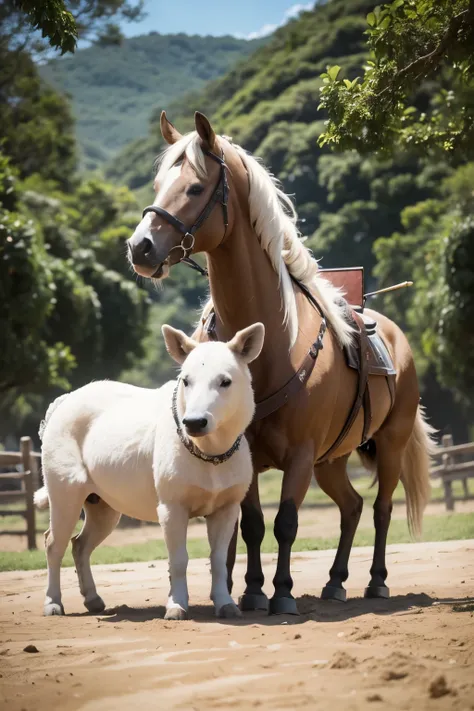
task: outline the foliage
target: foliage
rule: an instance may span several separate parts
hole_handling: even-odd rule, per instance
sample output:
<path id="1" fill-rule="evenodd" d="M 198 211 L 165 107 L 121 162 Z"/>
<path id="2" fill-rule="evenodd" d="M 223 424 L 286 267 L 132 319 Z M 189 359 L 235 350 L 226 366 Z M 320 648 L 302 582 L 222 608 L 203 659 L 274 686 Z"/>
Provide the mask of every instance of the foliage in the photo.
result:
<path id="1" fill-rule="evenodd" d="M 117 378 L 141 351 L 140 343 L 145 329 L 148 299 L 146 292 L 137 288 L 126 269 L 123 244 L 124 230 L 129 234 L 136 215 L 126 214 L 135 204 L 130 194 L 94 180 L 82 183 L 74 193 L 64 194 L 52 183 L 44 183 L 39 176 L 32 176 L 22 183 L 18 183 L 7 159 L 3 156 L 0 165 L 1 204 L 0 219 L 0 275 L 2 308 L 0 326 L 2 337 L 0 361 L 0 388 L 3 392 L 0 419 L 11 433 L 42 416 L 53 388 L 67 389 L 81 385 L 94 378 Z"/>
<path id="2" fill-rule="evenodd" d="M 261 44 L 261 40 L 250 42 L 229 37 L 206 37 L 179 35 L 163 35 L 153 32 L 148 35 L 124 39 L 109 30 L 107 44 L 102 37 L 98 44 L 78 51 L 73 57 L 52 60 L 40 68 L 41 75 L 57 89 L 70 95 L 77 122 L 77 132 L 84 168 L 94 168 L 113 156 L 116 150 L 135 138 L 145 134 L 152 109 L 157 106 L 165 107 L 171 100 L 187 91 L 201 87 L 208 81 L 226 72 L 238 58 L 248 55 Z M 120 181 L 120 167 L 116 171 Z M 147 180 L 152 175 L 148 169 Z"/>
<path id="3" fill-rule="evenodd" d="M 2 128 L 2 148 L 9 155 L 22 178 L 34 173 L 40 174 L 44 179 L 56 181 L 63 188 L 69 188 L 76 165 L 76 152 L 73 122 L 68 103 L 41 80 L 30 56 L 22 51 L 11 52 L 3 51 L 3 46 L 0 41 L 0 61 L 2 65 L 0 87 L 0 124 Z"/>
<path id="4" fill-rule="evenodd" d="M 74 18 L 71 13 L 67 11 L 63 0 L 43 0 L 39 2 L 36 0 L 16 0 L 16 4 L 26 15 L 34 28 L 41 31 L 43 38 L 47 38 L 51 47 L 55 49 L 60 49 L 62 55 L 66 52 L 73 52 L 76 46 L 77 38 L 77 28 Z"/>
<path id="5" fill-rule="evenodd" d="M 404 231 L 376 241 L 375 252 L 378 262 L 376 271 L 382 282 L 387 283 L 400 279 L 404 264 L 409 260 L 415 282 L 415 291 L 400 298 L 386 295 L 384 302 L 384 310 L 406 326 L 410 330 L 411 343 L 417 350 L 419 369 L 434 366 L 440 382 L 455 391 L 459 399 L 470 405 L 474 395 L 474 343 L 472 325 L 474 314 L 474 221 L 472 217 L 474 202 L 472 187 L 474 183 L 474 162 L 461 167 L 450 177 L 444 181 L 441 192 L 442 199 L 425 201 L 404 210 L 402 217 Z"/>
<path id="6" fill-rule="evenodd" d="M 366 63 L 363 76 L 345 76 L 339 65 L 330 65 L 322 76 L 324 84 L 321 90 L 321 106 L 329 113 L 329 123 L 320 138 L 320 145 L 332 144 L 340 148 L 355 148 L 362 150 L 392 149 L 395 145 L 422 149 L 440 149 L 451 154 L 460 153 L 474 155 L 474 0 L 395 0 L 389 4 L 375 7 L 367 16 L 367 33 L 370 58 Z M 426 93 L 426 80 L 437 80 L 436 90 Z"/>
<path id="7" fill-rule="evenodd" d="M 121 21 L 138 21 L 144 17 L 143 12 L 144 0 L 3 0 L 0 16 L 1 33 L 9 37 L 13 43 L 22 49 L 37 53 L 45 50 L 45 43 L 40 41 L 37 32 L 31 32 L 31 27 L 41 33 L 43 39 L 47 40 L 50 47 L 56 50 L 60 50 L 61 54 L 75 52 L 77 39 L 101 42 L 116 42 L 119 29 L 117 24 Z"/>

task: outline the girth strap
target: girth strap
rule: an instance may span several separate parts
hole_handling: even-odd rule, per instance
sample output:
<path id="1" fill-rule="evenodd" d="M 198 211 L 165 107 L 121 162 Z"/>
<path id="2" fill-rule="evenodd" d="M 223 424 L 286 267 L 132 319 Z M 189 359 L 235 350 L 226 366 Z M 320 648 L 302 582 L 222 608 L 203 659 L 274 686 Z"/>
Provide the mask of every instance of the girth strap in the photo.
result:
<path id="1" fill-rule="evenodd" d="M 365 442 L 371 423 L 371 415 L 370 396 L 368 388 L 368 340 L 363 320 L 356 312 L 353 312 L 353 317 L 359 329 L 360 371 L 358 374 L 358 385 L 356 395 L 343 427 L 336 439 L 323 456 L 318 459 L 317 463 L 321 463 L 328 460 L 331 456 L 338 448 L 349 433 L 351 428 L 355 421 L 362 405 L 365 404 L 364 411 L 364 429 L 361 442 Z"/>

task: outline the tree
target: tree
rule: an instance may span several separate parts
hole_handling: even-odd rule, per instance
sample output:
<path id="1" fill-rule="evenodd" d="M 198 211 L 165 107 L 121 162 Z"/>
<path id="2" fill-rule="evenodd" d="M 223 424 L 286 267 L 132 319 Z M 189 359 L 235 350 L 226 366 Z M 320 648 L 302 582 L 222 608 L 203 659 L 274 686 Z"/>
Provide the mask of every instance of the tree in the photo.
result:
<path id="1" fill-rule="evenodd" d="M 443 151 L 453 155 L 474 156 L 474 0 L 396 0 L 389 4 L 377 7 L 367 15 L 369 57 L 362 77 L 353 75 L 342 78 L 339 66 L 330 66 L 322 76 L 324 84 L 321 90 L 321 107 L 328 112 L 329 121 L 319 140 L 320 145 L 330 144 L 341 149 L 356 148 L 361 151 L 393 150 L 395 146 Z"/>
<path id="2" fill-rule="evenodd" d="M 44 48 L 30 28 L 40 31 L 42 36 L 54 50 L 60 50 L 62 54 L 75 51 L 78 38 L 91 40 L 117 43 L 121 37 L 117 23 L 121 20 L 130 21 L 137 21 L 143 18 L 144 0 L 63 0 L 4 0 L 3 8 L 0 14 L 0 21 L 3 27 L 8 26 L 8 35 L 15 43 L 19 43 L 24 50 L 27 45 L 35 51 Z"/>
<path id="3" fill-rule="evenodd" d="M 385 296 L 382 302 L 384 311 L 408 331 L 411 344 L 415 350 L 418 369 L 424 380 L 433 371 L 439 384 L 453 393 L 458 401 L 473 415 L 474 383 L 474 341 L 472 325 L 474 314 L 474 201 L 472 189 L 474 182 L 474 162 L 460 167 L 442 183 L 439 199 L 426 200 L 404 210 L 401 217 L 404 230 L 377 241 L 374 249 L 377 260 L 376 274 L 382 286 L 405 278 L 408 264 L 414 281 L 413 290 Z"/>

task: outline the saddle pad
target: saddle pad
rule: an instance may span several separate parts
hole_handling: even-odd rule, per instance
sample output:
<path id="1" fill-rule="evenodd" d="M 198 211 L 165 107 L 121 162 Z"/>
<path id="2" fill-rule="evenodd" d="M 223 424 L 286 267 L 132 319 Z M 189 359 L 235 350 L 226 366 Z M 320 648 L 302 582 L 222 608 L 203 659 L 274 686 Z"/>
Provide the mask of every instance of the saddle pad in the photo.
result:
<path id="1" fill-rule="evenodd" d="M 387 376 L 396 374 L 393 362 L 385 343 L 375 329 L 367 329 L 368 349 L 367 355 L 368 361 L 368 371 L 369 375 L 380 375 Z M 353 343 L 344 349 L 347 365 L 355 370 L 360 371 L 360 362 L 359 347 L 355 338 Z"/>

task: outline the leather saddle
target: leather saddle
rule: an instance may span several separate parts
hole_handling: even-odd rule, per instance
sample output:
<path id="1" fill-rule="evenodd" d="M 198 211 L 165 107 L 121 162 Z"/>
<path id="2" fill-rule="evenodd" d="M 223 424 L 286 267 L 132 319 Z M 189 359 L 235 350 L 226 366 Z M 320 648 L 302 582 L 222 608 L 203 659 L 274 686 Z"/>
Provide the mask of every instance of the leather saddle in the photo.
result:
<path id="1" fill-rule="evenodd" d="M 348 270 L 324 270 L 324 276 L 336 286 L 345 288 L 347 279 L 353 282 L 352 293 L 347 294 L 351 302 L 341 297 L 345 318 L 355 328 L 351 344 L 344 349 L 346 365 L 358 372 L 358 378 L 356 394 L 343 427 L 336 439 L 327 451 L 318 460 L 318 464 L 327 461 L 340 446 L 352 427 L 362 406 L 364 414 L 364 422 L 360 447 L 367 442 L 372 420 L 370 396 L 368 381 L 369 375 L 377 375 L 386 377 L 392 408 L 395 397 L 395 381 L 396 371 L 387 347 L 377 331 L 377 323 L 363 312 L 363 269 L 356 268 Z M 325 321 L 323 317 L 324 327 L 311 347 L 301 367 L 287 383 L 275 393 L 257 404 L 254 420 L 263 419 L 280 408 L 305 385 L 310 376 L 322 345 L 322 338 L 325 328 Z M 203 321 L 204 331 L 210 340 L 218 340 L 216 329 L 216 317 L 213 308 Z M 305 286 L 293 279 L 317 310 L 322 313 L 317 302 Z"/>

